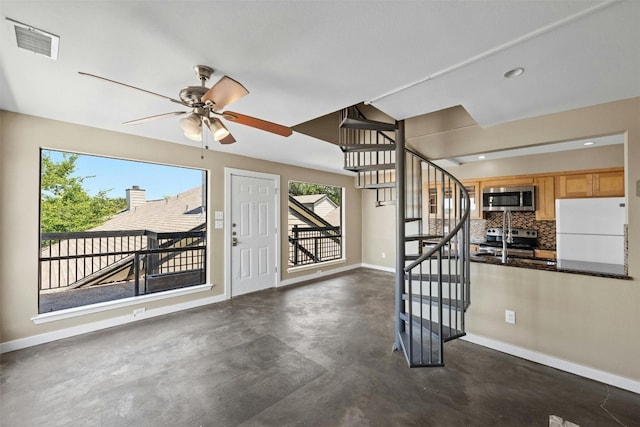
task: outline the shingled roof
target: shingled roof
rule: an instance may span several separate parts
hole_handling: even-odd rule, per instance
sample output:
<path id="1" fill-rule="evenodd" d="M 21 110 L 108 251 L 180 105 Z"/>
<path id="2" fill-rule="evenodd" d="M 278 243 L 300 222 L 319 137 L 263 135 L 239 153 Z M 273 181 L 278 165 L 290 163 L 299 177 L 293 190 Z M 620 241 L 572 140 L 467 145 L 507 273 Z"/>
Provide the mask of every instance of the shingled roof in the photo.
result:
<path id="1" fill-rule="evenodd" d="M 90 230 L 91 231 L 138 230 L 148 230 L 158 232 L 188 231 L 206 222 L 206 213 L 203 207 L 202 198 L 202 188 L 200 186 L 165 199 L 148 201 L 131 209 L 120 212 L 103 224 Z"/>

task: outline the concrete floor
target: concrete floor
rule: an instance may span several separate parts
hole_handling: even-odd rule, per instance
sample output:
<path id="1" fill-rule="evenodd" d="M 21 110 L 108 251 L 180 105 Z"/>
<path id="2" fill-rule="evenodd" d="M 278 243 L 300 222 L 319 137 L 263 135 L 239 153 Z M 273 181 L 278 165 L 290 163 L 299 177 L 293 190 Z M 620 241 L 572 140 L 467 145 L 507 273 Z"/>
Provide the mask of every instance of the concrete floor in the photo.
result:
<path id="1" fill-rule="evenodd" d="M 393 330 L 393 274 L 359 268 L 349 273 L 283 289 L 275 289 L 238 297 L 226 302 L 54 342 L 2 355 L 0 381 L 0 426 L 396 426 L 548 426 L 550 415 L 556 415 L 581 426 L 640 426 L 640 395 L 628 392 L 462 341 L 446 343 L 446 368 L 408 369 L 401 353 L 391 353 Z"/>

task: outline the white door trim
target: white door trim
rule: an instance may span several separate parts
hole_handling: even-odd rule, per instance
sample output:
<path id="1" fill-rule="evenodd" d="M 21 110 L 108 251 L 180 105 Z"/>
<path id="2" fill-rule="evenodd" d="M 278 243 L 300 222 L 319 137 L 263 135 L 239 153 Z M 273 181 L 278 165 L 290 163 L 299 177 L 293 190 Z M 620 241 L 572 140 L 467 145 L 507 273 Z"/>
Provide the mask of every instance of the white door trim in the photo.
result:
<path id="1" fill-rule="evenodd" d="M 276 190 L 275 212 L 276 224 L 275 245 L 276 255 L 276 279 L 274 285 L 275 287 L 279 286 L 281 277 L 281 252 L 280 245 L 281 237 L 280 233 L 281 225 L 280 202 L 280 175 L 259 172 L 239 169 L 235 168 L 225 167 L 224 170 L 224 287 L 225 299 L 231 299 L 231 234 L 232 230 L 231 223 L 231 179 L 232 175 L 272 180 Z"/>

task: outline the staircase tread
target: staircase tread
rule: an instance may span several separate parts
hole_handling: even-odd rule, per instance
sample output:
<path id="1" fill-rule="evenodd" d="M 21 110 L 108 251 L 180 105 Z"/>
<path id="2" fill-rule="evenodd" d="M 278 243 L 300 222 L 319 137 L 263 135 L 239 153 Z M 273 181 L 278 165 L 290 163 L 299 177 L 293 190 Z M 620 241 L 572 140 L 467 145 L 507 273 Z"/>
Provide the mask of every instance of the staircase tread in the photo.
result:
<path id="1" fill-rule="evenodd" d="M 420 221 L 423 219 L 420 217 L 411 217 L 409 218 L 405 218 L 405 222 L 409 222 Z"/>
<path id="2" fill-rule="evenodd" d="M 349 144 L 345 145 L 340 146 L 343 152 L 358 151 L 392 151 L 396 149 L 396 144 Z"/>
<path id="3" fill-rule="evenodd" d="M 411 234 L 413 235 L 409 235 L 405 236 L 405 241 L 425 240 L 429 240 L 442 239 L 443 235 L 422 234 Z"/>
<path id="4" fill-rule="evenodd" d="M 416 260 L 423 255 L 421 254 L 405 254 L 405 260 L 407 261 L 411 261 Z M 458 257 L 445 254 L 441 256 L 441 259 L 453 259 L 458 258 Z M 437 259 L 437 252 L 436 252 L 429 258 L 433 259 Z"/>
<path id="5" fill-rule="evenodd" d="M 439 305 L 440 297 L 431 297 L 423 295 L 416 294 L 412 294 L 412 300 L 416 302 L 430 303 L 433 305 Z M 443 306 L 453 307 L 458 311 L 462 310 L 466 304 L 463 300 L 447 298 L 443 298 L 442 301 Z M 410 296 L 406 293 L 402 293 L 402 300 L 407 301 Z"/>
<path id="6" fill-rule="evenodd" d="M 425 330 L 436 335 L 438 330 L 439 330 L 440 324 L 434 321 L 427 319 L 422 319 L 414 314 L 411 318 L 412 318 L 412 323 L 417 326 L 421 326 Z M 442 338 L 444 342 L 466 335 L 466 333 L 460 330 L 452 328 L 443 324 L 442 327 L 443 333 Z M 401 313 L 400 317 L 403 321 L 408 322 L 409 316 L 405 313 Z"/>
<path id="7" fill-rule="evenodd" d="M 389 200 L 391 201 L 377 201 L 376 203 L 376 207 L 387 206 L 397 205 L 397 201 L 393 200 Z"/>
<path id="8" fill-rule="evenodd" d="M 396 185 L 395 182 L 389 182 L 385 183 L 369 184 L 362 185 L 356 188 L 365 189 L 369 189 L 390 188 L 395 188 Z"/>
<path id="9" fill-rule="evenodd" d="M 395 163 L 380 163 L 382 164 L 366 165 L 350 166 L 344 167 L 344 169 L 355 172 L 364 171 L 369 171 L 390 170 L 395 169 Z"/>
<path id="10" fill-rule="evenodd" d="M 438 279 L 437 272 L 430 275 L 427 273 L 420 274 L 418 273 L 414 273 L 410 275 L 412 281 L 432 282 Z M 443 283 L 461 283 L 461 274 L 446 274 L 442 273 Z M 405 274 L 405 280 L 409 280 L 409 274 Z"/>
<path id="11" fill-rule="evenodd" d="M 345 117 L 339 126 L 340 128 L 353 129 L 373 130 L 378 131 L 394 131 L 397 129 L 397 125 L 394 123 L 388 123 L 371 120 L 367 119 L 359 118 Z"/>

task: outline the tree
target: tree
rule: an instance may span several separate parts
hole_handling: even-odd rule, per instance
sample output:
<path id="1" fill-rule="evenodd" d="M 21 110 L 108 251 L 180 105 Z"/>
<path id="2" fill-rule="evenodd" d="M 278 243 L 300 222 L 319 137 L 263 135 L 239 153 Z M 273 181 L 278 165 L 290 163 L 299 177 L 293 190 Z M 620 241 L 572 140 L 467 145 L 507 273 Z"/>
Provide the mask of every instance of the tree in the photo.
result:
<path id="1" fill-rule="evenodd" d="M 41 232 L 67 232 L 87 230 L 103 223 L 111 216 L 126 207 L 126 202 L 124 198 L 107 198 L 108 191 L 102 190 L 95 196 L 90 196 L 83 186 L 83 182 L 89 177 L 81 177 L 73 176 L 78 155 L 63 153 L 63 157 L 59 162 L 53 161 L 48 153 L 43 152 L 41 159 Z"/>
<path id="2" fill-rule="evenodd" d="M 341 206 L 341 187 L 332 186 L 308 183 L 296 181 L 289 181 L 289 194 L 294 196 L 318 194 L 326 194 L 337 206 Z"/>

